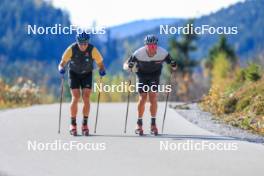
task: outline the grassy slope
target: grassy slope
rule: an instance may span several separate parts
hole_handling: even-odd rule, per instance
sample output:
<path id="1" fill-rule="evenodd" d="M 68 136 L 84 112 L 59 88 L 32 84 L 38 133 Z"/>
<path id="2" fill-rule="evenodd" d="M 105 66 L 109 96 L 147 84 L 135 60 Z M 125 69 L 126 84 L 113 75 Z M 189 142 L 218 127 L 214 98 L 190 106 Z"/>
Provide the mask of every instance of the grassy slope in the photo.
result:
<path id="1" fill-rule="evenodd" d="M 251 82 L 247 81 L 243 82 L 234 82 L 225 88 L 223 92 L 216 90 L 211 89 L 209 94 L 205 97 L 203 101 L 200 105 L 205 110 L 211 112 L 215 115 L 217 119 L 237 127 L 244 129 L 249 130 L 254 133 L 258 133 L 259 134 L 264 135 L 264 77 L 256 82 Z"/>

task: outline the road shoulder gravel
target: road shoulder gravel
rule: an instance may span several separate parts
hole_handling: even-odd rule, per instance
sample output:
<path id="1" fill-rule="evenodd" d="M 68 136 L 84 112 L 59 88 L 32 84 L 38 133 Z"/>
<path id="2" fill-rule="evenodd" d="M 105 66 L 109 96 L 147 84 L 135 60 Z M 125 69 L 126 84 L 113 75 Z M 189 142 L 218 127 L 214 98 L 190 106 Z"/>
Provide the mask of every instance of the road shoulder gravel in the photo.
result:
<path id="1" fill-rule="evenodd" d="M 199 107 L 197 103 L 196 103 L 185 105 L 183 109 L 178 107 L 183 103 L 171 103 L 169 107 L 175 110 L 175 111 L 190 122 L 200 127 L 209 131 L 217 134 L 235 138 L 237 139 L 246 141 L 251 142 L 264 144 L 264 137 L 263 137 L 259 135 L 253 134 L 247 131 L 232 126 L 215 119 L 213 115 L 211 113 L 202 111 Z"/>

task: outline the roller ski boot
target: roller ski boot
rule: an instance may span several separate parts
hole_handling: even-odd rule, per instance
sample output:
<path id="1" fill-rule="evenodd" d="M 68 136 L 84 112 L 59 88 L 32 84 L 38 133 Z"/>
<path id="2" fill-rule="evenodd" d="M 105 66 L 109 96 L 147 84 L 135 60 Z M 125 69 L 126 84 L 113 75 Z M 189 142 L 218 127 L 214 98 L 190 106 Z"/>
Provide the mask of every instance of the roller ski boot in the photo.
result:
<path id="1" fill-rule="evenodd" d="M 139 136 L 143 136 L 144 135 L 142 125 L 137 125 L 136 130 L 135 128 L 135 133 L 139 135 Z"/>
<path id="2" fill-rule="evenodd" d="M 151 125 L 150 133 L 153 135 L 157 136 L 158 134 L 158 130 L 156 126 L 157 125 Z"/>
<path id="3" fill-rule="evenodd" d="M 73 136 L 77 136 L 77 126 L 75 125 L 71 125 L 70 128 L 70 134 Z"/>
<path id="4" fill-rule="evenodd" d="M 82 128 L 82 135 L 85 136 L 89 136 L 89 129 L 87 125 L 83 125 Z"/>

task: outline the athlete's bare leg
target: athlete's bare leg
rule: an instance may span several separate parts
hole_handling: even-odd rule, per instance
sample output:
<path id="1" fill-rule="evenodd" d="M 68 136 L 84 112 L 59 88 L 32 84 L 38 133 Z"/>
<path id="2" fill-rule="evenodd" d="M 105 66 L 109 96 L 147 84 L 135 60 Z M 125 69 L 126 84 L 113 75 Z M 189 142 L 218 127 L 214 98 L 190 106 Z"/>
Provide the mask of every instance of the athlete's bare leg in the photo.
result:
<path id="1" fill-rule="evenodd" d="M 72 96 L 71 103 L 70 107 L 71 115 L 72 118 L 76 118 L 78 110 L 78 104 L 80 97 L 80 90 L 78 89 L 71 89 L 71 94 Z"/>
<path id="2" fill-rule="evenodd" d="M 89 117 L 90 107 L 90 99 L 91 89 L 85 88 L 82 90 L 82 94 L 83 104 L 84 104 L 83 107 L 83 116 L 85 117 Z"/>
<path id="3" fill-rule="evenodd" d="M 147 93 L 140 93 L 139 97 L 138 106 L 138 117 L 141 118 L 142 118 L 145 110 L 145 105 L 147 101 Z"/>

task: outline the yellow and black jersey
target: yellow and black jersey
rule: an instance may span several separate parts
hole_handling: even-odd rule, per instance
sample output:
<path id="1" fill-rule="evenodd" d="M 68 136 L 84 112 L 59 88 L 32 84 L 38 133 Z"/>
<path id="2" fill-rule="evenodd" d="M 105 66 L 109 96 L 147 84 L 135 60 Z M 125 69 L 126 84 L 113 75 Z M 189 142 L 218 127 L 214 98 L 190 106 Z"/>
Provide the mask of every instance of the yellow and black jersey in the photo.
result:
<path id="1" fill-rule="evenodd" d="M 80 50 L 77 43 L 73 43 L 67 48 L 63 54 L 61 61 L 61 63 L 63 63 L 65 65 L 69 63 L 69 70 L 74 72 L 80 74 L 91 72 L 92 72 L 93 68 L 93 62 L 94 60 L 98 67 L 102 67 L 103 63 L 103 58 L 97 48 L 90 44 L 88 44 L 88 46 L 86 50 L 84 52 Z"/>

